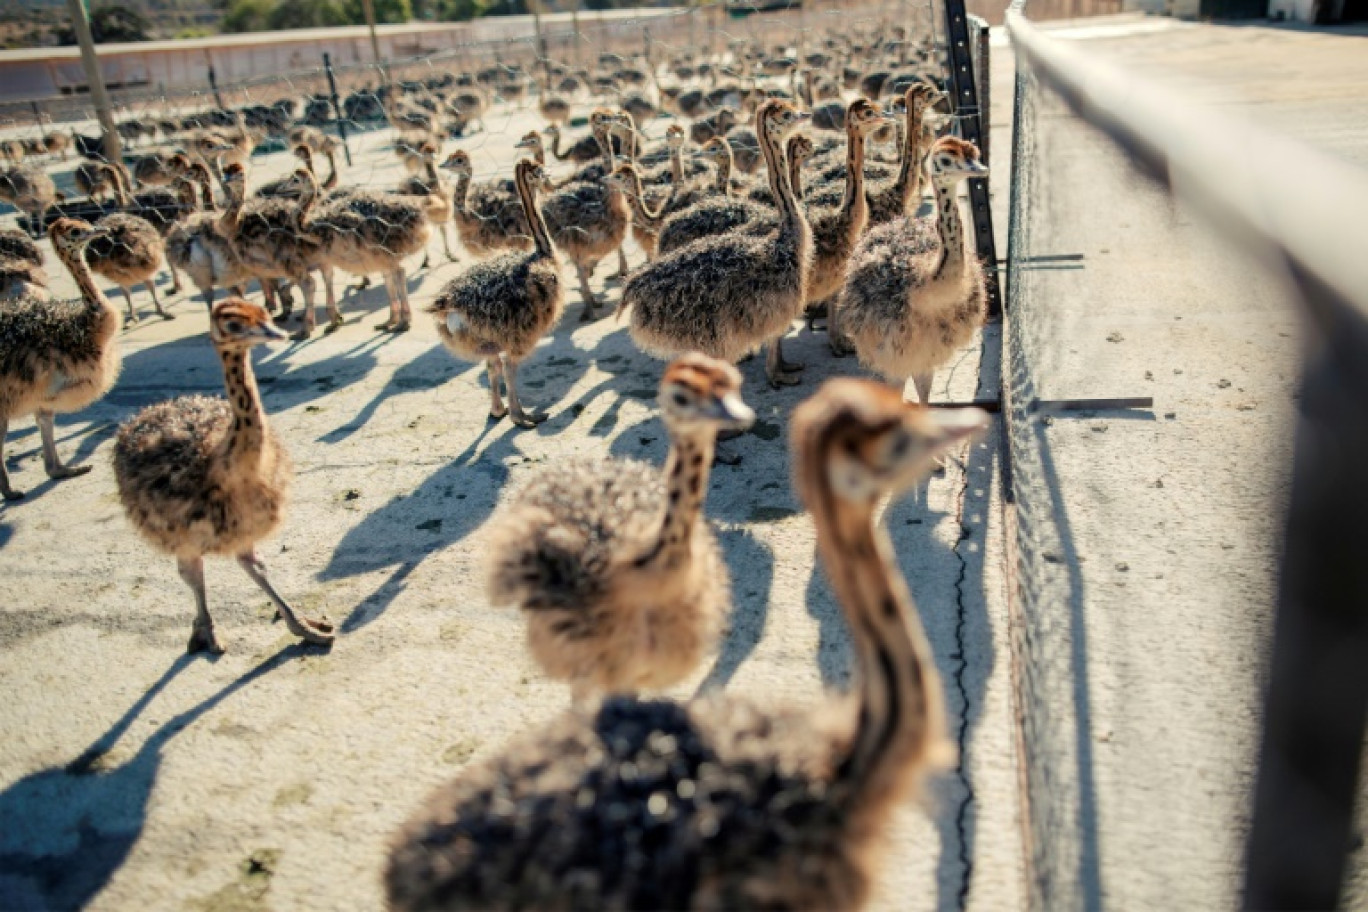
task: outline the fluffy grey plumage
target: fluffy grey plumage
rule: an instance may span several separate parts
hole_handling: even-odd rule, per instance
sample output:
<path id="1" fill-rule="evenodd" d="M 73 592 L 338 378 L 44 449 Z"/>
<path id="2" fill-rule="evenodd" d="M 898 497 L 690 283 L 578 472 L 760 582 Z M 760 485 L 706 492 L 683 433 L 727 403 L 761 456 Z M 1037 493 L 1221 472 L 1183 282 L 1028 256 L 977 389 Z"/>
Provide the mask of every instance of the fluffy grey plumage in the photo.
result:
<path id="1" fill-rule="evenodd" d="M 558 322 L 563 304 L 563 295 L 558 268 L 554 260 L 541 256 L 535 251 L 511 253 L 476 263 L 448 282 L 427 310 L 438 317 L 439 334 L 450 349 L 468 360 L 483 360 L 503 352 L 520 359 L 529 354 L 543 335 Z"/>
<path id="2" fill-rule="evenodd" d="M 770 160 L 771 182 L 789 197 L 777 231 L 759 238 L 735 234 L 702 239 L 665 255 L 634 273 L 624 288 L 620 308 L 632 307 L 631 335 L 642 349 L 658 356 L 672 356 L 692 349 L 732 363 L 768 340 L 778 339 L 802 310 L 812 255 L 812 236 L 806 220 L 789 192 L 781 141 L 800 115 L 786 102 L 771 99 L 757 109 L 757 132 L 768 131 L 762 138 Z"/>
<path id="3" fill-rule="evenodd" d="M 541 207 L 553 242 L 577 262 L 588 261 L 595 263 L 618 247 L 624 239 L 630 215 L 627 203 L 622 194 L 600 182 L 577 182 L 561 188 L 546 198 Z"/>
<path id="4" fill-rule="evenodd" d="M 25 165 L 0 172 L 0 199 L 13 205 L 41 223 L 46 211 L 58 200 L 55 185 L 44 169 L 35 165 Z"/>
<path id="5" fill-rule="evenodd" d="M 764 232 L 776 228 L 778 224 L 778 212 L 772 207 L 746 199 L 726 197 L 714 197 L 669 216 L 663 224 L 657 238 L 657 253 L 664 256 L 701 239 L 724 235 L 743 227 L 764 226 L 757 231 Z"/>
<path id="6" fill-rule="evenodd" d="M 27 262 L 35 266 L 42 266 L 44 261 L 41 249 L 34 241 L 22 232 L 16 229 L 0 229 L 0 259 L 15 260 Z"/>
<path id="7" fill-rule="evenodd" d="M 359 191 L 315 208 L 306 224 L 308 230 L 323 242 L 326 257 L 331 264 L 360 275 L 392 267 L 394 262 L 422 250 L 431 234 L 420 200 L 392 194 Z"/>
<path id="8" fill-rule="evenodd" d="M 120 316 L 93 282 L 84 260 L 84 246 L 98 230 L 79 220 L 58 219 L 49 231 L 57 255 L 71 272 L 83 296 L 78 302 L 53 301 L 48 294 L 22 294 L 0 306 L 0 450 L 10 418 L 36 413 L 44 447 L 44 462 L 49 476 L 57 478 L 80 474 L 89 468 L 70 469 L 61 464 L 56 451 L 52 425 L 53 413 L 78 411 L 104 395 L 117 379 L 121 362 L 115 339 L 121 325 Z M 23 496 L 11 488 L 0 452 L 0 492 L 7 500 Z"/>
<path id="9" fill-rule="evenodd" d="M 120 497 L 132 523 L 142 537 L 163 552 L 175 555 L 235 555 L 273 533 L 283 519 L 293 469 L 287 453 L 267 428 L 261 465 L 269 469 L 264 478 L 251 473 L 231 478 L 224 445 L 234 424 L 233 410 L 225 399 L 200 396 L 186 396 L 148 407 L 124 423 L 117 434 L 113 458 Z"/>
<path id="10" fill-rule="evenodd" d="M 730 144 L 733 155 L 735 168 L 746 173 L 754 173 L 763 163 L 757 139 L 753 129 L 748 126 L 736 126 L 727 132 L 726 137 Z"/>
<path id="11" fill-rule="evenodd" d="M 110 233 L 92 241 L 87 250 L 87 262 L 92 270 L 119 285 L 126 298 L 130 323 L 137 320 L 130 289 L 136 284 L 144 284 L 159 315 L 167 317 L 155 290 L 154 276 L 164 263 L 165 243 L 157 228 L 143 218 L 125 213 L 116 213 L 102 217 L 97 224 Z"/>
<path id="12" fill-rule="evenodd" d="M 868 886 L 867 862 L 860 853 L 869 837 L 844 826 L 845 799 L 834 774 L 847 734 L 815 729 L 812 715 L 764 713 L 739 700 L 705 700 L 687 704 L 614 698 L 591 710 L 565 714 L 537 735 L 521 739 L 501 756 L 475 766 L 434 795 L 396 838 L 385 877 L 389 900 L 395 911 L 548 908 L 646 909 L 847 908 Z"/>
<path id="13" fill-rule="evenodd" d="M 855 341 L 862 363 L 896 381 L 934 371 L 972 338 L 984 315 L 985 294 L 981 269 L 973 268 L 944 293 L 929 295 L 922 293 L 940 256 L 940 241 L 931 220 L 906 216 L 867 231 L 851 258 L 839 305 L 841 331 Z"/>

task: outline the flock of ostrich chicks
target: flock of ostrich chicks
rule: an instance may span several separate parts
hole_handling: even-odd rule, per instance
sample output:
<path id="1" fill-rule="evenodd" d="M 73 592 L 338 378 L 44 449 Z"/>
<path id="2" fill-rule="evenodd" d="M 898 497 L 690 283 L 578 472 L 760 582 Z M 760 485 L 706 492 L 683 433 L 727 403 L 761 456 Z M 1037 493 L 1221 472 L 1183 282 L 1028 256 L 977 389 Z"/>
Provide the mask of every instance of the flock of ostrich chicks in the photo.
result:
<path id="1" fill-rule="evenodd" d="M 383 880 L 391 908 L 857 908 L 866 901 L 891 812 L 927 772 L 953 760 L 937 673 L 915 608 L 875 514 L 886 498 L 921 482 L 950 451 L 980 434 L 988 419 L 976 409 L 927 409 L 932 372 L 971 339 L 984 318 L 984 277 L 962 229 L 956 185 L 986 171 L 973 145 L 931 130 L 928 115 L 942 95 L 920 72 L 844 102 L 834 54 L 812 54 L 792 93 L 735 83 L 728 92 L 655 83 L 659 102 L 692 122 L 669 127 L 663 149 L 640 152 L 642 110 L 594 107 L 588 138 L 563 152 L 559 144 L 575 76 L 541 86 L 551 148 L 529 133 L 511 179 L 475 184 L 467 151 L 437 162 L 441 141 L 422 134 L 423 107 L 395 108 L 390 119 L 407 128 L 395 146 L 417 175 L 395 191 L 339 186 L 335 139 L 308 127 L 291 133 L 300 168 L 247 197 L 248 129 L 202 130 L 181 151 L 81 166 L 82 189 L 112 192 L 117 209 L 94 224 L 59 216 L 47 229 L 56 255 L 81 288 L 79 301 L 57 301 L 48 292 L 39 249 L 19 231 L 0 235 L 0 444 L 11 418 L 36 415 L 48 476 L 64 479 L 90 470 L 63 464 L 54 445 L 53 415 L 83 409 L 110 389 L 119 373 L 122 315 L 94 282 L 97 272 L 128 292 L 166 262 L 190 277 L 209 305 L 209 337 L 221 360 L 227 397 L 186 396 L 144 408 L 119 429 L 112 463 L 129 521 L 150 544 L 173 556 L 197 603 L 189 650 L 224 651 L 205 596 L 204 556 L 232 556 L 268 595 L 294 636 L 323 647 L 335 639 L 331 623 L 299 613 L 272 585 L 255 547 L 283 523 L 292 465 L 285 444 L 273 434 L 252 373 L 251 348 L 286 338 L 267 308 L 244 300 L 240 289 L 253 278 L 285 319 L 290 283 L 305 297 L 299 337 L 314 332 L 314 272 L 322 274 L 330 328 L 341 324 L 333 274 L 381 275 L 390 295 L 389 331 L 410 327 L 404 261 L 425 250 L 436 226 L 451 257 L 450 223 L 475 261 L 450 280 L 428 307 L 445 348 L 488 369 L 491 417 L 530 427 L 543 419 L 519 399 L 518 371 L 564 314 L 563 259 L 574 266 L 587 321 L 599 307 L 588 279 L 632 235 L 649 259 L 625 275 L 618 311 L 639 348 L 668 361 L 657 401 L 672 444 L 663 470 L 630 460 L 578 459 L 547 469 L 507 500 L 491 520 L 486 579 L 489 602 L 523 610 L 529 650 L 547 674 L 570 685 L 571 710 L 436 792 L 393 840 Z M 825 304 L 833 351 L 851 352 L 894 385 L 850 378 L 829 380 L 791 416 L 794 483 L 816 526 L 820 558 L 847 619 L 859 670 L 854 690 L 814 708 L 772 709 L 723 693 L 683 702 L 637 696 L 680 683 L 718 643 L 730 609 L 729 575 L 702 507 L 713 462 L 740 459 L 718 441 L 753 422 L 734 363 L 764 347 L 770 384 L 797 384 L 801 366 L 785 361 L 780 341 L 806 309 Z M 0 194 L 41 218 L 53 201 L 50 178 L 24 166 L 0 175 Z M 136 214 L 135 181 L 176 211 L 160 224 Z M 866 160 L 867 145 L 893 128 L 893 161 Z M 678 61 L 674 73 L 717 80 L 720 65 Z M 864 58 L 886 66 L 891 50 L 872 38 L 859 46 Z M 546 153 L 581 166 L 568 178 L 552 179 Z M 786 71 L 761 52 L 736 56 L 770 73 Z M 796 130 L 807 121 L 835 132 L 819 140 Z M 0 494 L 19 500 L 1 460 Z M 333 164 L 321 183 L 313 167 L 319 153 Z M 901 390 L 910 377 L 922 403 L 906 403 Z M 928 184 L 935 209 L 917 215 Z M 702 148 L 685 162 L 689 139 Z"/>

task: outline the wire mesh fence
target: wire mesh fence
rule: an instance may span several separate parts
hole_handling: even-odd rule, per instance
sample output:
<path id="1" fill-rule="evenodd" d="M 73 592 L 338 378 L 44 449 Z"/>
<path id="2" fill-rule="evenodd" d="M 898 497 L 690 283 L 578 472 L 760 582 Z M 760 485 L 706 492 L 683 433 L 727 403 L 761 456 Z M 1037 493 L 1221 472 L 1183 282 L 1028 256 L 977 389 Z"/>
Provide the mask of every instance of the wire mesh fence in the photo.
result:
<path id="1" fill-rule="evenodd" d="M 1238 122 L 1226 122 L 1037 29 L 1019 12 L 1009 21 L 1017 57 L 1003 378 L 1014 504 L 1014 639 L 1031 903 L 1034 908 L 1143 907 L 1176 900 L 1192 906 L 1330 907 L 1357 893 L 1341 893 L 1341 880 L 1363 865 L 1347 855 L 1363 734 L 1363 674 L 1333 657 L 1364 635 L 1360 580 L 1332 542 L 1354 537 L 1332 502 L 1354 503 L 1361 484 L 1343 461 L 1362 458 L 1361 416 L 1343 403 L 1362 392 L 1362 271 L 1349 249 L 1365 183 L 1360 175 Z M 1285 193 L 1268 175 L 1298 158 L 1325 178 Z M 1103 400 L 1153 395 L 1154 409 L 1116 410 Z M 1269 640 L 1275 636 L 1267 718 L 1261 718 Z M 1304 798 L 1313 791 L 1325 799 L 1312 814 Z"/>

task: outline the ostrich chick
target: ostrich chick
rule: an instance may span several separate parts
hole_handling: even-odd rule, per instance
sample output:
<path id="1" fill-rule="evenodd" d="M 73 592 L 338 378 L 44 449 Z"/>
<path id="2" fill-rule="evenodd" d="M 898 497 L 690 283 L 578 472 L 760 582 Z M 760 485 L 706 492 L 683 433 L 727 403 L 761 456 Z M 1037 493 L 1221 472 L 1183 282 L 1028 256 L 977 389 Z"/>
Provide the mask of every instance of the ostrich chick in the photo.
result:
<path id="1" fill-rule="evenodd" d="M 254 345 L 286 338 L 263 308 L 232 296 L 214 305 L 210 319 L 210 337 L 223 365 L 227 399 L 191 395 L 149 406 L 121 426 L 114 449 L 114 468 L 121 501 L 130 520 L 141 536 L 156 548 L 177 558 L 180 575 L 194 592 L 197 611 L 187 651 L 224 652 L 208 609 L 203 572 L 205 555 L 232 555 L 275 604 L 292 634 L 314 644 L 329 645 L 335 637 L 327 620 L 312 620 L 297 613 L 273 587 L 254 545 L 274 532 L 283 519 L 292 467 L 287 452 L 271 432 L 261 403 L 248 354 Z"/>
<path id="2" fill-rule="evenodd" d="M 569 681 L 576 701 L 594 693 L 625 693 L 673 686 L 693 671 L 715 641 L 730 607 L 729 577 L 712 530 L 700 518 L 718 430 L 749 428 L 756 416 L 738 395 L 742 377 L 731 364 L 692 353 L 673 362 L 663 374 L 658 402 L 672 443 L 663 474 L 637 461 L 578 459 L 543 472 L 491 523 L 487 592 L 493 605 L 516 605 L 526 612 L 529 649 L 550 677 Z"/>
<path id="3" fill-rule="evenodd" d="M 511 411 L 513 423 L 529 429 L 545 419 L 545 415 L 530 416 L 524 411 L 517 392 L 517 367 L 559 320 L 563 311 L 564 295 L 558 264 L 546 226 L 536 203 L 535 189 L 551 187 L 544 169 L 530 159 L 523 159 L 515 167 L 515 186 L 535 245 L 531 251 L 509 253 L 477 264 L 448 282 L 428 310 L 437 318 L 438 336 L 450 352 L 466 360 L 486 362 L 491 394 L 491 418 L 496 420 Z M 499 389 L 501 376 L 507 385 L 508 405 L 506 410 Z"/>
<path id="4" fill-rule="evenodd" d="M 122 324 L 119 313 L 95 284 L 85 260 L 86 246 L 109 230 L 80 221 L 61 218 L 54 222 L 48 232 L 56 255 L 70 271 L 83 296 L 76 302 L 55 301 L 48 295 L 22 297 L 4 302 L 0 309 L 0 495 L 10 501 L 25 496 L 11 487 L 3 458 L 3 444 L 10 419 L 34 413 L 40 431 L 45 471 L 55 480 L 89 473 L 91 466 L 69 467 L 62 463 L 55 448 L 54 413 L 78 411 L 102 397 L 116 381 L 122 360 L 114 340 Z"/>
<path id="5" fill-rule="evenodd" d="M 978 256 L 968 250 L 955 194 L 961 180 L 987 174 L 975 145 L 947 136 L 933 145 L 929 158 L 937 215 L 926 218 L 904 216 L 866 233 L 851 258 L 834 325 L 852 343 L 862 363 L 901 385 L 911 376 L 921 403 L 928 403 L 934 371 L 970 340 L 985 316 L 984 276 Z"/>
<path id="6" fill-rule="evenodd" d="M 766 708 L 729 694 L 683 703 L 616 698 L 568 712 L 497 756 L 472 766 L 430 798 L 394 841 L 384 879 L 393 912 L 459 909 L 859 909 L 869 896 L 895 808 L 954 754 L 945 732 L 943 699 L 935 662 L 885 532 L 874 521 L 883 496 L 905 490 L 934 468 L 934 457 L 980 430 L 986 416 L 975 410 L 933 412 L 908 405 L 884 387 L 865 381 L 835 380 L 795 413 L 793 439 L 798 489 L 813 515 L 820 554 L 853 634 L 859 678 L 853 694 L 829 697 L 818 709 Z"/>

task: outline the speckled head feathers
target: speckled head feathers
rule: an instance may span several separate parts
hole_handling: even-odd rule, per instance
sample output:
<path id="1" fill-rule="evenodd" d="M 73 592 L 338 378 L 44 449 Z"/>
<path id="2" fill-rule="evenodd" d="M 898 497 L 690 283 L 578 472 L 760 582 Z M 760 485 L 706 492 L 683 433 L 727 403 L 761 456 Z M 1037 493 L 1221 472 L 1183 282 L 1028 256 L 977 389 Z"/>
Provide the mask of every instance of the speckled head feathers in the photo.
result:
<path id="1" fill-rule="evenodd" d="M 786 147 L 789 160 L 801 162 L 805 161 L 811 157 L 814 151 L 814 145 L 810 137 L 803 134 L 795 134 L 789 138 Z"/>
<path id="2" fill-rule="evenodd" d="M 810 118 L 811 114 L 799 110 L 787 101 L 777 98 L 770 98 L 760 104 L 756 110 L 756 118 L 755 122 L 757 133 L 763 132 L 778 142 L 799 123 Z"/>
<path id="3" fill-rule="evenodd" d="M 858 130 L 862 133 L 866 133 L 889 122 L 889 118 L 883 113 L 877 105 L 865 98 L 857 98 L 851 102 L 847 109 L 846 118 L 847 131 Z"/>
<path id="4" fill-rule="evenodd" d="M 745 429 L 754 422 L 755 412 L 742 401 L 740 394 L 742 378 L 738 370 L 730 363 L 698 353 L 689 353 L 671 362 L 663 374 L 658 398 L 665 420 L 673 424 L 708 424 L 716 427 Z"/>
<path id="5" fill-rule="evenodd" d="M 717 160 L 724 159 L 730 155 L 730 143 L 723 137 L 715 137 L 708 140 L 701 148 L 698 154 L 706 158 Z"/>
<path id="6" fill-rule="evenodd" d="M 212 309 L 210 321 L 210 337 L 215 346 L 221 348 L 246 348 L 269 341 L 278 341 L 287 338 L 285 333 L 275 326 L 268 312 L 262 307 L 237 297 L 228 297 L 216 303 Z"/>
<path id="7" fill-rule="evenodd" d="M 989 170 L 979 159 L 979 150 L 974 144 L 952 136 L 946 136 L 937 140 L 928 154 L 928 161 L 933 175 L 943 179 L 960 179 L 972 176 L 985 176 Z"/>
<path id="8" fill-rule="evenodd" d="M 93 225 L 80 219 L 58 218 L 49 227 L 48 233 L 55 250 L 59 252 L 81 249 L 95 239 L 108 236 L 111 232 L 107 227 Z"/>
<path id="9" fill-rule="evenodd" d="M 930 409 L 904 401 L 900 392 L 877 382 L 848 378 L 828 380 L 815 395 L 799 406 L 792 419 L 791 442 L 794 453 L 795 485 L 801 497 L 811 508 L 823 487 L 829 486 L 839 498 L 868 504 L 884 494 L 902 491 L 921 481 L 934 467 L 937 455 L 984 431 L 989 417 L 979 409 Z"/>
<path id="10" fill-rule="evenodd" d="M 440 165 L 444 170 L 449 170 L 468 175 L 473 173 L 472 163 L 468 153 L 464 150 L 457 149 Z"/>
<path id="11" fill-rule="evenodd" d="M 540 149 L 542 145 L 541 135 L 536 130 L 527 132 L 515 145 L 515 148 L 524 149 Z"/>

